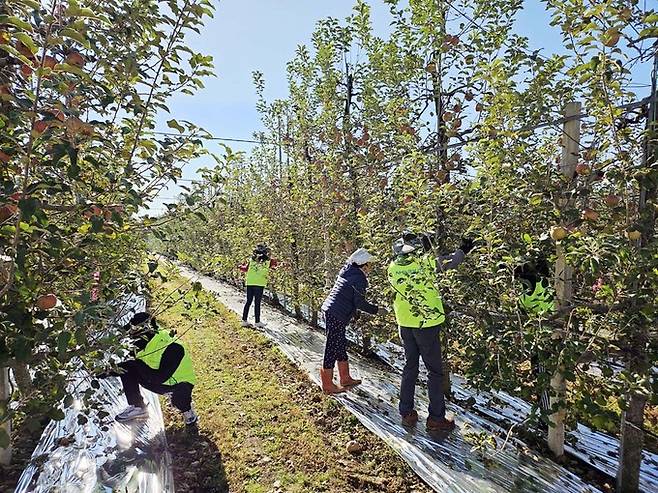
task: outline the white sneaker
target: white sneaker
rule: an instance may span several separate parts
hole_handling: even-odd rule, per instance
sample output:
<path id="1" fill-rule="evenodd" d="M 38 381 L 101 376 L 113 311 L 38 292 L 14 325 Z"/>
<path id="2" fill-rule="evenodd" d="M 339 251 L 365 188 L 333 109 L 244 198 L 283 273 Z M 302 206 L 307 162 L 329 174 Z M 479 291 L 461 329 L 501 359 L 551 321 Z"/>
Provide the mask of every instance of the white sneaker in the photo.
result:
<path id="1" fill-rule="evenodd" d="M 120 413 L 116 415 L 115 420 L 118 422 L 125 422 L 130 421 L 136 419 L 147 418 L 149 413 L 148 412 L 148 406 L 141 407 L 130 405 Z"/>
<path id="2" fill-rule="evenodd" d="M 260 328 L 266 328 L 266 327 L 265 323 L 261 322 L 259 322 L 255 324 L 255 327 Z"/>
<path id="3" fill-rule="evenodd" d="M 241 327 L 251 327 L 251 326 L 250 322 L 246 321 L 247 320 L 242 320 L 241 323 Z"/>
<path id="4" fill-rule="evenodd" d="M 192 405 L 189 411 L 183 412 L 184 421 L 187 426 L 191 426 L 197 424 L 199 418 L 194 409 Z"/>

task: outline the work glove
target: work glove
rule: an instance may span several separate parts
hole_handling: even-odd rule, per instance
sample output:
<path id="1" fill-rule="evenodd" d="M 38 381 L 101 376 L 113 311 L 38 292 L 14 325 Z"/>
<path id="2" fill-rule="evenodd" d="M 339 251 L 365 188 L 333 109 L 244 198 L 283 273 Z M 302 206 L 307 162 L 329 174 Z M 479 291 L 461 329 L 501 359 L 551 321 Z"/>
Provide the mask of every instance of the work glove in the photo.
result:
<path id="1" fill-rule="evenodd" d="M 474 240 L 470 238 L 462 238 L 462 242 L 459 248 L 460 249 L 466 254 L 467 254 L 474 248 L 475 244 Z"/>

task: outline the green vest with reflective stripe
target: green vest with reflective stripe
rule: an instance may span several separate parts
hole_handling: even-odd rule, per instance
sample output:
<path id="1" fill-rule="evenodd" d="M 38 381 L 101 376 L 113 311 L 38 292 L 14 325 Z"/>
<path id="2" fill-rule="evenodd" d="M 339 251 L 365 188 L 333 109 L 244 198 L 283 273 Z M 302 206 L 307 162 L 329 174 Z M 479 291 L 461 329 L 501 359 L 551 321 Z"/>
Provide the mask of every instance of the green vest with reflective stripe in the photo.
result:
<path id="1" fill-rule="evenodd" d="M 528 314 L 541 315 L 555 311 L 554 310 L 554 306 L 553 297 L 547 288 L 544 287 L 542 281 L 536 283 L 534 290 L 530 295 L 524 294 L 520 296 L 520 304 Z"/>
<path id="2" fill-rule="evenodd" d="M 394 310 L 398 326 L 414 328 L 432 327 L 442 324 L 445 320 L 444 310 L 440 295 L 435 285 L 436 277 L 436 260 L 429 256 L 421 257 L 398 257 L 388 266 L 388 279 L 395 291 Z"/>
<path id="3" fill-rule="evenodd" d="M 184 347 L 184 355 L 182 360 L 172 376 L 163 383 L 166 385 L 172 385 L 185 382 L 190 383 L 194 385 L 196 382 L 196 378 L 191 359 L 187 349 L 179 339 L 175 341 L 170 335 L 168 331 L 161 330 L 149 341 L 145 348 L 137 353 L 137 359 L 143 361 L 146 365 L 155 370 L 159 369 L 162 356 L 166 348 L 174 342 Z"/>
<path id="4" fill-rule="evenodd" d="M 246 277 L 246 285 L 251 286 L 258 286 L 265 287 L 267 284 L 270 267 L 270 261 L 260 262 L 254 260 L 250 260 Z"/>

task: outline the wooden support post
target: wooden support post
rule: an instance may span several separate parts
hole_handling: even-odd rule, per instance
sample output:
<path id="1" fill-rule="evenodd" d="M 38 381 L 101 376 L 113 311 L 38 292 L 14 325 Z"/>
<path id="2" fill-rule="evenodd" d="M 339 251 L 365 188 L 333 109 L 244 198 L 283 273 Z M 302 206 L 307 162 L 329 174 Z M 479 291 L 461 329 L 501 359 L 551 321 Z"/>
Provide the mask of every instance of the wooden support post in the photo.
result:
<path id="1" fill-rule="evenodd" d="M 550 424 L 548 432 L 548 447 L 557 458 L 564 455 L 565 422 L 566 412 L 564 405 L 566 386 L 563 369 L 559 366 L 550 380 L 551 392 L 550 403 L 552 408 L 555 404 L 559 407 L 558 411 L 550 415 Z M 562 157 L 559 169 L 569 182 L 573 179 L 578 161 L 580 148 L 580 121 L 577 117 L 565 122 L 562 136 L 563 146 Z M 555 282 L 556 306 L 558 310 L 569 305 L 572 297 L 572 283 L 573 269 L 567 262 L 563 246 L 558 244 L 556 250 L 557 258 L 555 268 Z M 578 116 L 581 112 L 581 103 L 577 102 L 568 103 L 563 114 L 566 118 Z M 553 335 L 557 342 L 562 336 L 562 332 L 558 330 Z M 563 198 L 560 202 L 560 207 L 566 207 L 569 199 Z"/>
<path id="2" fill-rule="evenodd" d="M 0 401 L 8 402 L 10 395 L 9 368 L 3 367 L 5 368 L 0 368 Z M 0 465 L 7 465 L 11 462 L 12 452 L 11 443 L 7 448 L 0 448 Z M 0 428 L 11 438 L 12 433 L 11 424 L 11 420 L 7 420 L 0 425 Z"/>

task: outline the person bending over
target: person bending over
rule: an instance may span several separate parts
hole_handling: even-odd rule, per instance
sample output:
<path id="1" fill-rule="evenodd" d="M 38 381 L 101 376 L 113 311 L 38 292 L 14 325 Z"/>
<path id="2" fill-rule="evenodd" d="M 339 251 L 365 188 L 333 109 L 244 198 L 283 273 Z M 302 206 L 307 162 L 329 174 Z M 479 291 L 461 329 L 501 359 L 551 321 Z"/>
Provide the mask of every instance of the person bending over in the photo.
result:
<path id="1" fill-rule="evenodd" d="M 121 362 L 119 366 L 122 372 L 118 374 L 121 380 L 128 404 L 128 407 L 115 417 L 116 421 L 123 422 L 148 417 L 147 406 L 140 391 L 140 386 L 157 394 L 169 394 L 172 403 L 183 415 L 186 425 L 191 426 L 197 423 L 198 417 L 193 408 L 192 401 L 192 391 L 196 382 L 196 378 L 189 352 L 179 339 L 168 331 L 159 329 L 154 317 L 144 311 L 134 315 L 130 321 L 124 328 L 135 341 L 135 358 Z"/>

